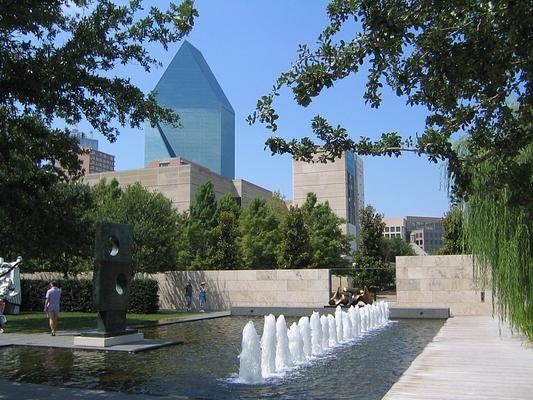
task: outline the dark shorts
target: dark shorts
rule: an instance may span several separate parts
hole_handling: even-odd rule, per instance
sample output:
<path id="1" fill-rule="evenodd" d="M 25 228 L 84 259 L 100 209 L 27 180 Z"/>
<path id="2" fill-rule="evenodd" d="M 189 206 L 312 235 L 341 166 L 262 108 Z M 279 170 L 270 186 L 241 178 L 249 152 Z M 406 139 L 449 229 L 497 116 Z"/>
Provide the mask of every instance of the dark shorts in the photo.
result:
<path id="1" fill-rule="evenodd" d="M 59 315 L 59 309 L 49 309 L 51 308 L 47 309 L 47 315 L 49 319 L 57 319 Z"/>

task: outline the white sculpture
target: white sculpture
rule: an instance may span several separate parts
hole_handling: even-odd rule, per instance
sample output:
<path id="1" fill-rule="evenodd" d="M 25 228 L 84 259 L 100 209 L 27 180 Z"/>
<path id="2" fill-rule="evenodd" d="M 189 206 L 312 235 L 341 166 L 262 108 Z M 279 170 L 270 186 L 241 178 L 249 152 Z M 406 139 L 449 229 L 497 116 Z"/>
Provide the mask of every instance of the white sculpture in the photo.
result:
<path id="1" fill-rule="evenodd" d="M 22 257 L 18 256 L 16 261 L 10 262 L 4 262 L 4 258 L 0 258 L 0 300 L 5 301 L 5 305 L 6 311 L 15 314 L 19 313 L 21 301 L 21 292 L 20 273 L 18 265 L 22 262 Z"/>

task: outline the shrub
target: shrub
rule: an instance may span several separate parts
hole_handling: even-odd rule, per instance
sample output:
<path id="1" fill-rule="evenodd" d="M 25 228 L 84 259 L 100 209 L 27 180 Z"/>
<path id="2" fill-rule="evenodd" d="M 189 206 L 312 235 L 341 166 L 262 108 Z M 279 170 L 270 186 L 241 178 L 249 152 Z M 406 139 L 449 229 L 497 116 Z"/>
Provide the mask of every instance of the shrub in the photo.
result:
<path id="1" fill-rule="evenodd" d="M 145 314 L 158 312 L 159 308 L 159 303 L 158 284 L 156 280 L 150 279 L 136 279 L 132 281 L 129 306 L 129 312 L 136 313 L 143 313 Z"/>
<path id="2" fill-rule="evenodd" d="M 62 292 L 61 301 L 61 310 L 72 312 L 94 312 L 93 298 L 92 297 L 93 287 L 92 280 L 86 279 L 66 279 L 56 281 Z M 130 302 L 128 312 L 135 313 L 153 313 L 157 312 L 159 308 L 158 304 L 159 300 L 157 281 L 152 279 L 134 279 L 131 284 L 130 297 Z M 21 279 L 22 300 L 21 311 L 42 311 L 44 306 L 44 297 L 48 287 L 48 281 L 44 280 L 35 280 Z"/>

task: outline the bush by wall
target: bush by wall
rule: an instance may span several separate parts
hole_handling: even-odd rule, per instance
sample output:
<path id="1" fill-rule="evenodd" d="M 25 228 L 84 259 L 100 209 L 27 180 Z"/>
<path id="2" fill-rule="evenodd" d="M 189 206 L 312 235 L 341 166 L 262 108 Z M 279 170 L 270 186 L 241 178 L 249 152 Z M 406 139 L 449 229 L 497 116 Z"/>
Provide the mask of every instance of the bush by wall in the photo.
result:
<path id="1" fill-rule="evenodd" d="M 61 301 L 61 311 L 90 312 L 94 311 L 92 292 L 93 287 L 92 280 L 86 279 L 66 279 L 56 281 L 62 292 Z M 128 312 L 135 313 L 154 313 L 158 311 L 159 307 L 159 303 L 158 284 L 156 280 L 150 279 L 134 279 L 131 284 L 130 293 L 130 302 Z M 42 280 L 37 280 L 21 279 L 22 302 L 21 311 L 43 311 L 45 294 L 48 288 L 48 281 Z"/>
<path id="2" fill-rule="evenodd" d="M 131 292 L 129 306 L 129 312 L 134 313 L 143 313 L 145 314 L 158 312 L 159 308 L 159 304 L 158 281 L 151 279 L 133 279 L 131 286 Z"/>

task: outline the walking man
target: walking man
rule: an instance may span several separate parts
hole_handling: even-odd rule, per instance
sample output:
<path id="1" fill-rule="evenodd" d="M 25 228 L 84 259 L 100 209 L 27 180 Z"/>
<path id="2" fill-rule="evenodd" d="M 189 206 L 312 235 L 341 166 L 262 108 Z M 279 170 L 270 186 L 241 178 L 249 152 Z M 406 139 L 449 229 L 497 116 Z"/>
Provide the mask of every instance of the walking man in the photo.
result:
<path id="1" fill-rule="evenodd" d="M 49 288 L 45 296 L 44 310 L 47 314 L 49 320 L 49 324 L 52 336 L 56 335 L 57 322 L 59 314 L 61 291 L 57 286 L 56 282 L 52 281 L 49 285 Z"/>

